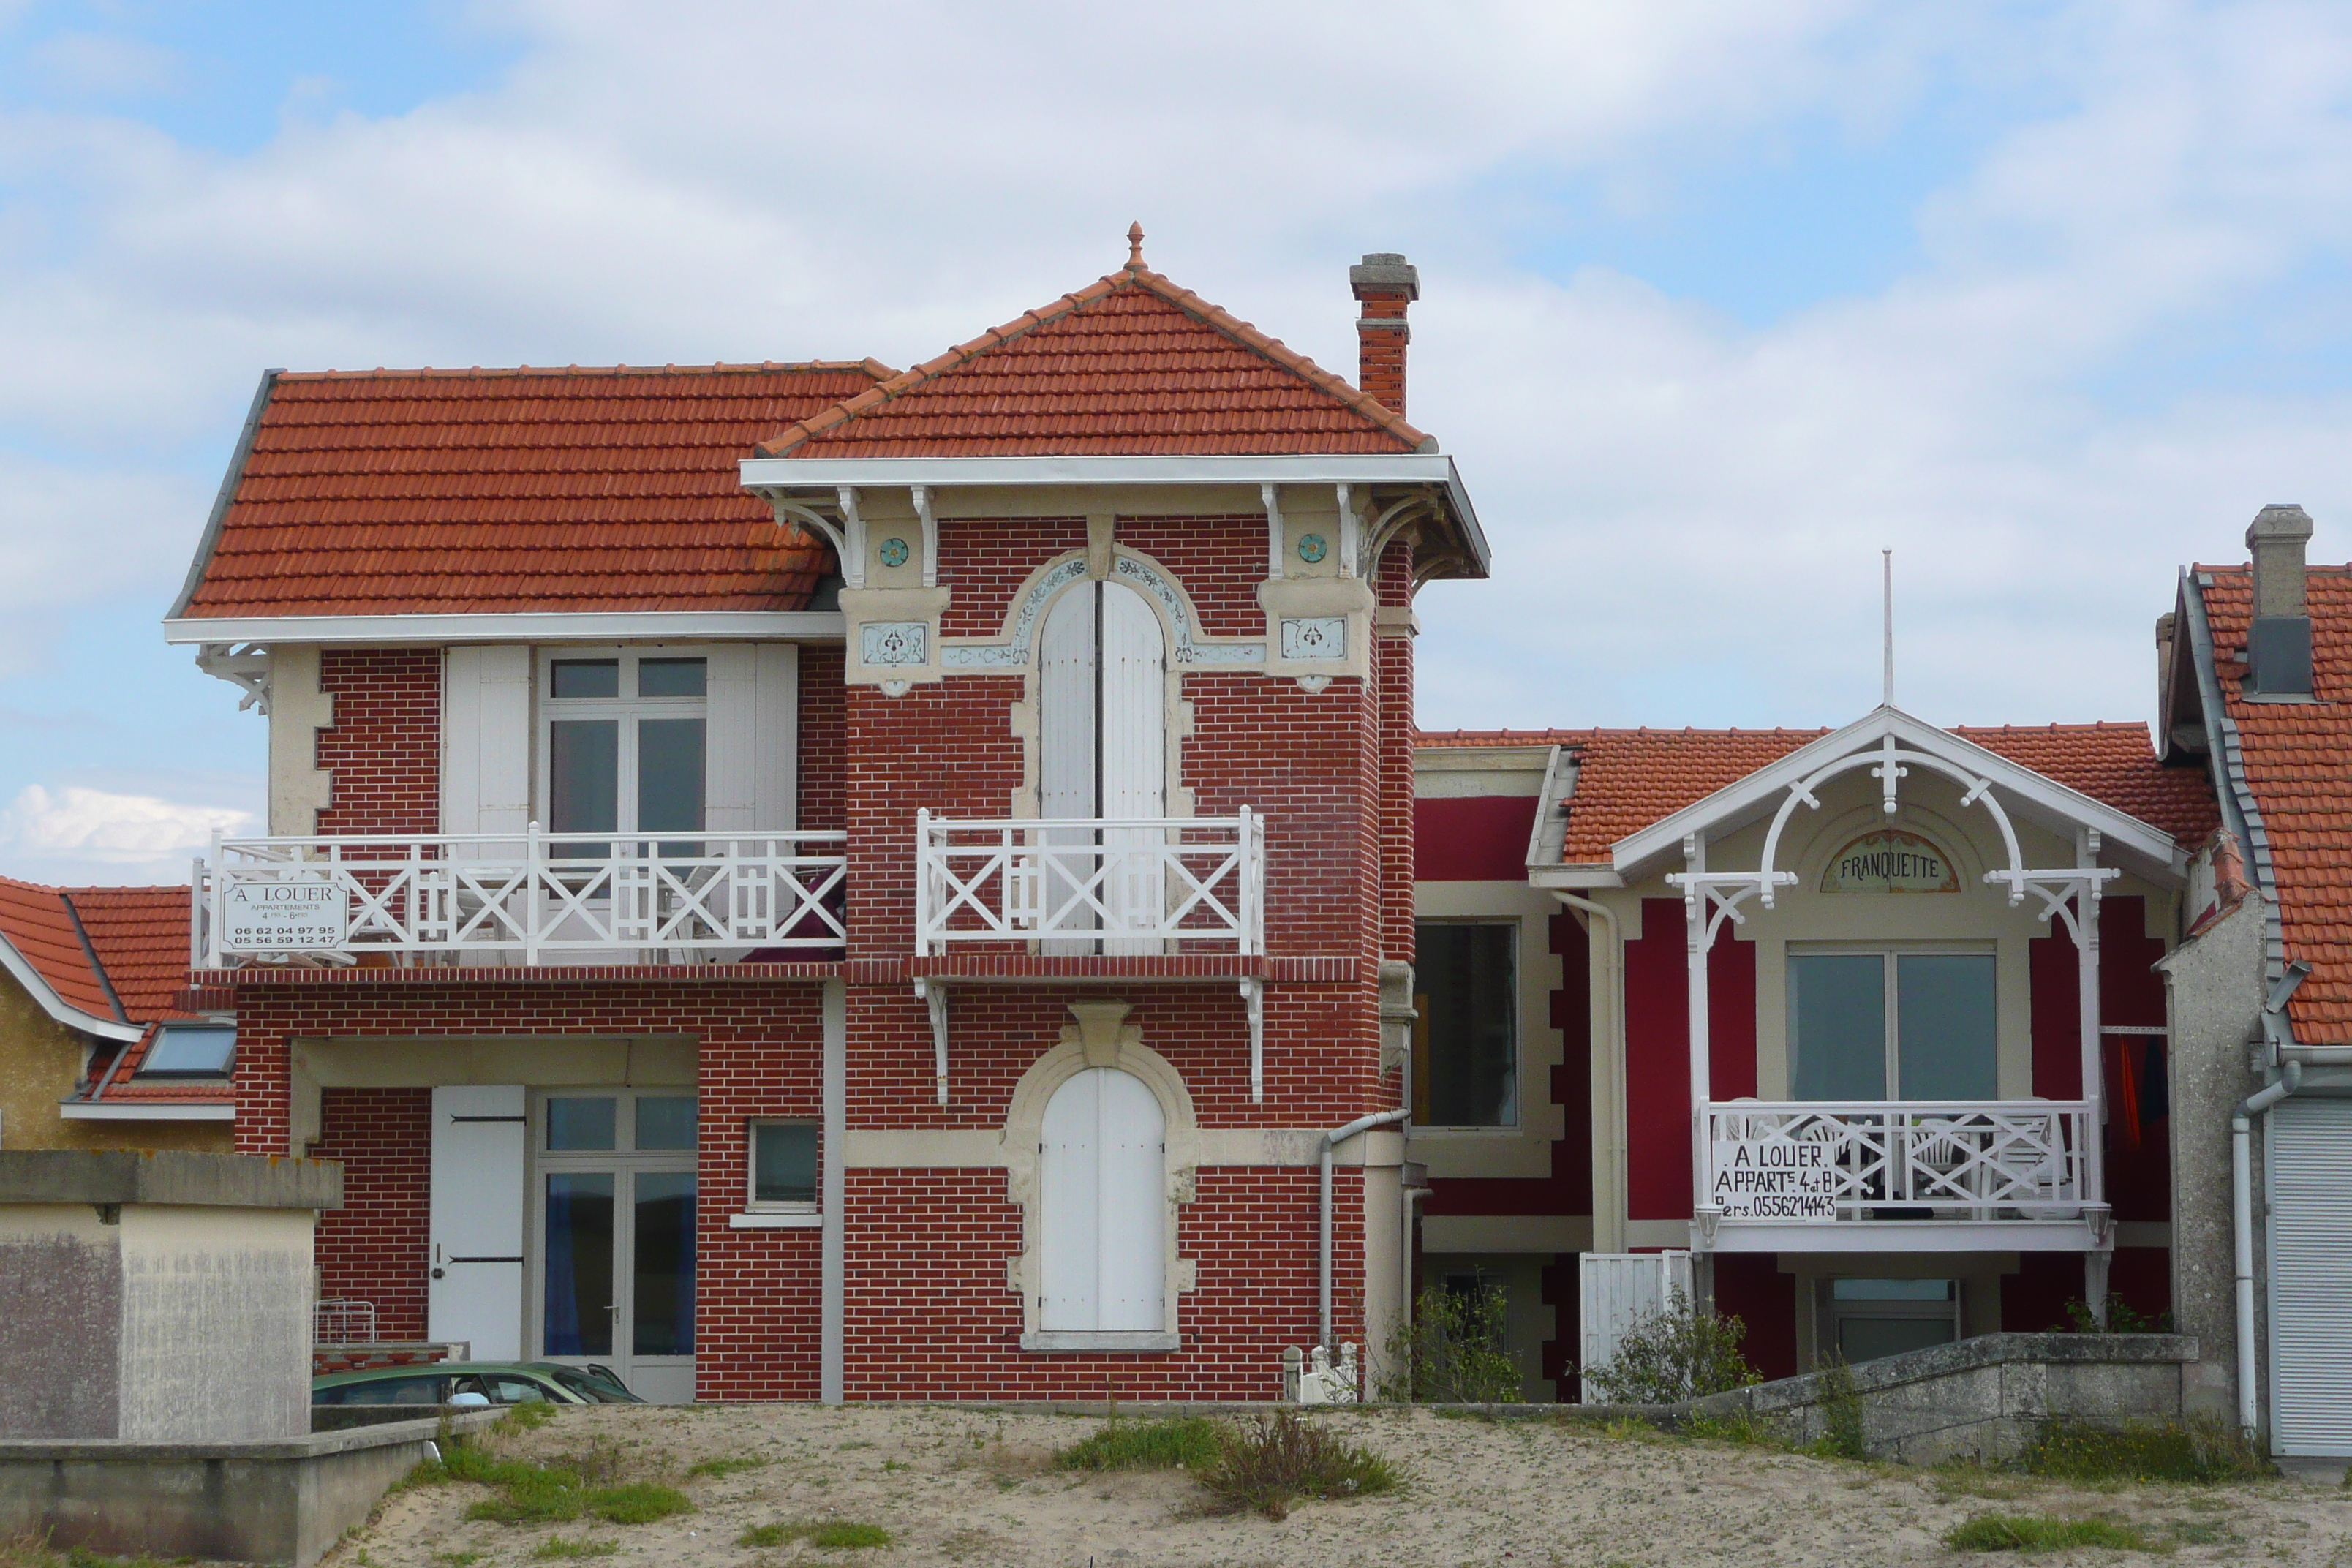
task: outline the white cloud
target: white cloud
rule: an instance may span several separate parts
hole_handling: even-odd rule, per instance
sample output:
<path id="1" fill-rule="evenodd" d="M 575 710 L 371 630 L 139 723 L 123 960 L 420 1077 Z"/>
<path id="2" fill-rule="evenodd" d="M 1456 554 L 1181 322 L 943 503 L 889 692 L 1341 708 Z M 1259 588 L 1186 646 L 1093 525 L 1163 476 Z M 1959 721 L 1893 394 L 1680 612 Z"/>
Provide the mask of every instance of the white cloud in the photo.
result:
<path id="1" fill-rule="evenodd" d="M 214 832 L 234 833 L 255 826 L 255 815 L 242 810 L 173 802 L 152 796 L 111 793 L 76 785 L 53 791 L 37 784 L 26 786 L 0 814 L 0 848 L 5 848 L 11 874 L 39 879 L 73 880 L 76 874 L 114 881 L 133 875 L 184 882 L 192 858 L 208 847 Z"/>

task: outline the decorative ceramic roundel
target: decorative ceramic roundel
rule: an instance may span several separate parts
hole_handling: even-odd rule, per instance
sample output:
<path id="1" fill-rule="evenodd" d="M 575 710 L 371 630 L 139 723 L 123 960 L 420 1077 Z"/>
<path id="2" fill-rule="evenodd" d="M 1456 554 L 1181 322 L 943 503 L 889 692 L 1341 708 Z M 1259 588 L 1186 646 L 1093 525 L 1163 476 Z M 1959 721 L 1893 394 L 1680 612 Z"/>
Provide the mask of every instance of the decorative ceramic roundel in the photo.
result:
<path id="1" fill-rule="evenodd" d="M 1321 535 L 1308 532 L 1301 537 L 1297 545 L 1297 552 L 1302 561 L 1310 563 L 1318 563 L 1324 559 L 1328 549 L 1327 540 Z"/>
<path id="2" fill-rule="evenodd" d="M 897 567 L 904 564 L 909 557 L 909 547 L 905 540 L 894 537 L 884 541 L 880 547 L 880 557 L 885 566 Z"/>

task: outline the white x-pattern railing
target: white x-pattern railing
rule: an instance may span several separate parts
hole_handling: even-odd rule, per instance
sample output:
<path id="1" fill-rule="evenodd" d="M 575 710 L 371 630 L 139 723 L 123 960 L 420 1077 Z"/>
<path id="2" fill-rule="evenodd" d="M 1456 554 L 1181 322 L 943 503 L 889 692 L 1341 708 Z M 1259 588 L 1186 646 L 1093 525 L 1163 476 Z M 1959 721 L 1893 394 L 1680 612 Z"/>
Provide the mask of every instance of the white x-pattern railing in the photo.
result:
<path id="1" fill-rule="evenodd" d="M 1705 1164 L 1709 1193 L 1736 1162 L 1748 1171 L 1805 1170 L 1825 1177 L 1838 1222 L 1917 1216 L 1947 1220 L 2079 1220 L 2086 1202 L 2084 1176 L 2091 1149 L 2090 1108 L 2084 1101 L 1940 1101 L 1937 1102 L 1717 1102 L 1706 1107 Z M 1735 1211 L 1722 1224 L 1742 1223 Z"/>
<path id="2" fill-rule="evenodd" d="M 1040 941 L 1046 949 L 1120 953 L 1226 951 L 1251 957 L 1264 952 L 1264 818 L 1244 807 L 1235 816 L 1150 819 L 949 819 L 920 812 L 918 819 L 917 952 L 936 956 L 955 943 Z"/>
<path id="3" fill-rule="evenodd" d="M 845 942 L 842 904 L 846 865 L 844 833 L 551 834 L 533 826 L 521 834 L 320 837 L 216 840 L 210 862 L 199 862 L 192 963 L 215 968 L 268 954 L 399 954 L 429 959 L 509 954 L 529 965 L 563 955 L 589 962 L 692 962 L 767 948 L 823 958 Z"/>

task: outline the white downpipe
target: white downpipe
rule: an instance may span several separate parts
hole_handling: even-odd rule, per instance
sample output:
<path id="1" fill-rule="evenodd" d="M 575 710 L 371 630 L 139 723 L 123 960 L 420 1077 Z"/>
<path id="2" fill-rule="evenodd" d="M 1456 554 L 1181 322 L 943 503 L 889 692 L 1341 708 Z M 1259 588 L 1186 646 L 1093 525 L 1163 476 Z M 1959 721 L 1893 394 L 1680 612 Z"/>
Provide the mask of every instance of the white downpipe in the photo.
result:
<path id="1" fill-rule="evenodd" d="M 1327 1352 L 1332 1348 L 1333 1238 L 1333 1160 L 1335 1145 L 1372 1129 L 1403 1122 L 1410 1115 L 1409 1108 L 1402 1108 L 1362 1117 L 1322 1135 L 1320 1145 L 1320 1228 L 1319 1232 L 1320 1298 L 1320 1342 Z"/>
<path id="2" fill-rule="evenodd" d="M 846 1037 L 845 985 L 839 979 L 824 982 L 822 999 L 820 1311 L 820 1401 L 829 1405 L 845 1402 L 845 1154 Z"/>
<path id="3" fill-rule="evenodd" d="M 2235 1327 L 2240 1426 L 2248 1433 L 2257 1430 L 2260 1415 L 2256 1373 L 2253 1246 L 2252 1203 L 2251 1121 L 2299 1089 L 2303 1075 L 2302 1063 L 2289 1059 L 2279 1080 L 2252 1094 L 2237 1108 L 2231 1119 L 2231 1166 L 2235 1268 Z"/>
<path id="4" fill-rule="evenodd" d="M 1608 1132 L 1602 1142 L 1612 1191 L 1607 1201 L 1621 1206 L 1623 1194 L 1622 1143 L 1619 1118 L 1622 1102 L 1621 1078 L 1624 1059 L 1622 948 L 1620 922 L 1615 912 L 1603 903 L 1555 888 L 1552 895 L 1566 907 L 1584 912 L 1606 926 L 1607 1023 L 1595 1045 L 1596 1053 L 1606 1051 L 1607 1091 L 1595 1099 L 1606 1110 Z M 1595 1212 L 1595 1251 L 1622 1250 L 1616 1244 L 1603 1246 L 1598 1231 L 1601 1215 Z M 1596 1191 L 1596 1212 L 1603 1201 Z"/>

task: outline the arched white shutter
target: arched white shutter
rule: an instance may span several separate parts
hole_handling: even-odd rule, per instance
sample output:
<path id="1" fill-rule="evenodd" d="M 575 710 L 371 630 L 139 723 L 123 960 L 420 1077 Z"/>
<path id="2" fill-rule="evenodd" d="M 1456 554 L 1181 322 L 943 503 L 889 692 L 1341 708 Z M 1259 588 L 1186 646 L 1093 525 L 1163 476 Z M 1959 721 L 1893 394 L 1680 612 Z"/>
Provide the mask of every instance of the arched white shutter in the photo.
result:
<path id="1" fill-rule="evenodd" d="M 1156 819 L 1165 816 L 1164 644 L 1158 616 L 1141 595 L 1121 584 L 1108 581 L 1102 587 L 1100 652 L 1100 795 L 1103 817 L 1114 820 Z M 1102 833 L 1107 850 L 1129 852 L 1113 858 L 1103 893 L 1112 927 L 1153 929 L 1165 908 L 1163 868 L 1154 851 L 1165 842 L 1164 830 L 1150 827 L 1106 827 Z M 1124 955 L 1157 954 L 1163 946 L 1157 938 L 1106 938 L 1105 952 Z"/>
<path id="2" fill-rule="evenodd" d="M 1044 1117 L 1039 1176 L 1042 1305 L 1040 1327 L 1046 1331 L 1161 1331 L 1164 1325 L 1164 1121 L 1157 1099 L 1139 1079 L 1114 1068 L 1089 1068 L 1066 1082 L 1049 1101 Z"/>
<path id="3" fill-rule="evenodd" d="M 1039 813 L 1045 819 L 1087 822 L 1098 816 L 1096 785 L 1097 685 L 1096 677 L 1097 585 L 1089 581 L 1065 591 L 1050 607 L 1040 638 Z M 1045 858 L 1038 887 L 1047 930 L 1090 931 L 1098 923 L 1088 900 L 1094 832 L 1090 826 L 1045 830 L 1045 846 L 1075 852 Z M 1043 950 L 1047 954 L 1085 955 L 1094 952 L 1094 939 L 1045 942 Z"/>

